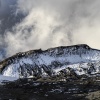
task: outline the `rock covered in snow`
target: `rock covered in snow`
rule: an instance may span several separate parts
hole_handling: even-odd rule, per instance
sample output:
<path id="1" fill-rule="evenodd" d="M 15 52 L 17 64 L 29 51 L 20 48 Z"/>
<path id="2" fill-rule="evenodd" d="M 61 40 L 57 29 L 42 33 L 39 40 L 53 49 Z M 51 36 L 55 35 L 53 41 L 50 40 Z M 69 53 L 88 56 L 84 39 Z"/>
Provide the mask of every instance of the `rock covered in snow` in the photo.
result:
<path id="1" fill-rule="evenodd" d="M 15 77 L 20 78 L 37 78 L 37 79 L 41 78 L 57 76 L 63 76 L 64 74 L 64 77 L 71 76 L 72 74 L 75 76 L 80 76 L 84 75 L 88 76 L 95 75 L 99 75 L 100 71 L 100 51 L 95 49 L 90 48 L 88 45 L 82 44 L 81 45 L 67 46 L 63 46 L 54 48 L 50 48 L 50 49 L 44 51 L 40 49 L 38 50 L 33 50 L 26 52 L 18 53 L 15 55 L 11 57 L 4 60 L 5 61 L 0 62 L 0 73 L 5 76 Z"/>

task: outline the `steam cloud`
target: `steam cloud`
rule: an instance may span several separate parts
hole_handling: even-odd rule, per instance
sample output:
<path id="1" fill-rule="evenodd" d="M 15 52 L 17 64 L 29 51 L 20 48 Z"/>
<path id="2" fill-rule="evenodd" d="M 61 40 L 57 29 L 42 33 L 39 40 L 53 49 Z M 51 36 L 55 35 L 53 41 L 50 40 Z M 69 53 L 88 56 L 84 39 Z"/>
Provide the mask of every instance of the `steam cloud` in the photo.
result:
<path id="1" fill-rule="evenodd" d="M 99 46 L 100 40 L 100 10 L 99 12 L 100 6 L 100 0 L 17 0 L 17 8 L 15 13 L 17 16 L 17 13 L 21 13 L 26 16 L 21 20 L 21 22 L 13 26 L 11 31 L 6 31 L 4 36 L 3 39 L 4 40 L 0 39 L 0 44 L 2 44 L 4 42 L 6 45 L 6 55 L 9 56 L 10 56 L 18 52 L 26 51 L 32 49 L 40 49 L 38 48 L 46 49 L 52 47 L 54 47 L 64 45 L 83 44 L 87 44 L 91 46 L 92 47 L 100 49 L 100 44 Z"/>

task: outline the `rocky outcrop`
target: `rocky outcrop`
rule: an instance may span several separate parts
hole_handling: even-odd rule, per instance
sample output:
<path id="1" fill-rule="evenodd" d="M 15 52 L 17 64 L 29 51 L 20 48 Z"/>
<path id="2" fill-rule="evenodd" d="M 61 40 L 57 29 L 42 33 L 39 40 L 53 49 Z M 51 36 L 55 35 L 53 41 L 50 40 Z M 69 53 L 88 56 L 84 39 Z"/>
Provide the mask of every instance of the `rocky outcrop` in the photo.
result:
<path id="1" fill-rule="evenodd" d="M 53 78 L 57 78 L 59 81 L 63 79 L 64 80 L 68 79 L 69 77 L 71 78 L 73 77 L 77 79 L 78 78 L 86 77 L 95 76 L 93 75 L 99 76 L 100 70 L 100 51 L 95 49 L 90 48 L 88 45 L 82 44 L 81 45 L 67 46 L 63 46 L 54 48 L 50 48 L 50 49 L 44 51 L 40 49 L 38 50 L 33 50 L 25 52 L 15 54 L 15 55 L 0 62 L 0 73 L 5 76 L 8 76 L 20 78 L 33 78 L 37 80 L 39 80 L 47 78 L 47 81 L 50 77 L 51 81 Z"/>

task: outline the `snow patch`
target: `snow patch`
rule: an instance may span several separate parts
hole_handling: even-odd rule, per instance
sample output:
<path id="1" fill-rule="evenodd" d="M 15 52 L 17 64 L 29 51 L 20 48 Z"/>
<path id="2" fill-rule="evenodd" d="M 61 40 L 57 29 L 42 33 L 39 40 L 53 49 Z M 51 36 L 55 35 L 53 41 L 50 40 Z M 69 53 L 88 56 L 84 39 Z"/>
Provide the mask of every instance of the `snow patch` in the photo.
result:
<path id="1" fill-rule="evenodd" d="M 11 77 L 0 75 L 0 84 L 2 84 L 2 82 L 7 81 L 9 82 L 14 81 L 18 79 L 17 77 Z"/>

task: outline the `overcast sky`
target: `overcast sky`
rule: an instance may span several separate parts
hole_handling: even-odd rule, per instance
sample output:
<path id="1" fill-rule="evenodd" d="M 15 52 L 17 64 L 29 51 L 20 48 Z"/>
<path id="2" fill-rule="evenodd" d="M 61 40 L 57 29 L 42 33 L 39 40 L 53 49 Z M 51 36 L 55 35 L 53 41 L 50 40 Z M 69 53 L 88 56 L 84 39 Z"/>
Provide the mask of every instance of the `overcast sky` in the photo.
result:
<path id="1" fill-rule="evenodd" d="M 99 46 L 100 40 L 100 0 L 1 0 L 0 5 L 0 34 L 3 34 L 3 36 L 0 36 L 0 45 L 5 45 L 5 47 L 6 55 L 9 56 L 13 55 L 15 53 L 32 49 L 40 49 L 38 48 L 46 49 L 52 47 L 60 46 L 65 45 L 65 46 L 69 45 L 80 44 L 87 44 L 92 47 L 100 49 L 100 44 Z"/>

